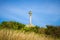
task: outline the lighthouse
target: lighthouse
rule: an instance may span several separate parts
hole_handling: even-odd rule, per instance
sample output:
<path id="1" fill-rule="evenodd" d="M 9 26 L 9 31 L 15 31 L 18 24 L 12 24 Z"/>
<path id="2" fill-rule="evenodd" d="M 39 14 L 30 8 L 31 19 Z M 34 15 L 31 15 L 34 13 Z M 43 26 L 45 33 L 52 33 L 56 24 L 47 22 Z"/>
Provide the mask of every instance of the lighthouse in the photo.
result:
<path id="1" fill-rule="evenodd" d="M 29 26 L 32 27 L 32 11 L 29 11 Z"/>

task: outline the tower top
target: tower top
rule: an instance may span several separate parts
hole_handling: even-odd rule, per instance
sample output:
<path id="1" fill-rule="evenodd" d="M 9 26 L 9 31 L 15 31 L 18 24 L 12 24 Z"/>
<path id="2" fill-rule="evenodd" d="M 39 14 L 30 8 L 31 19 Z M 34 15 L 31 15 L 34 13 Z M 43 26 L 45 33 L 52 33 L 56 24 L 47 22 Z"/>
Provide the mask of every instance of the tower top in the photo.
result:
<path id="1" fill-rule="evenodd" d="M 32 11 L 29 11 L 29 15 L 31 16 L 32 15 Z"/>

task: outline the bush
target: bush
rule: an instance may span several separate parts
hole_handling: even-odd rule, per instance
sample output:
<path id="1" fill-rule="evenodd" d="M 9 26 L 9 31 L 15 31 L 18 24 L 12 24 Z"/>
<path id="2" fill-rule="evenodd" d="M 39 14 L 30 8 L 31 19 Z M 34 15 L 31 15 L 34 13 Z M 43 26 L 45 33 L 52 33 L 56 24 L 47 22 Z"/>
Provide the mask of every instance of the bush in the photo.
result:
<path id="1" fill-rule="evenodd" d="M 60 27 L 54 26 L 47 26 L 47 28 L 45 32 L 47 35 L 51 35 L 56 37 L 60 37 Z"/>
<path id="2" fill-rule="evenodd" d="M 24 27 L 25 25 L 21 23 L 10 21 L 9 22 L 3 21 L 1 24 L 1 25 L 3 28 L 14 29 L 20 29 Z"/>
<path id="3" fill-rule="evenodd" d="M 39 27 L 35 26 L 36 27 L 25 27 L 22 29 L 26 32 L 33 32 L 38 33 L 38 31 Z"/>

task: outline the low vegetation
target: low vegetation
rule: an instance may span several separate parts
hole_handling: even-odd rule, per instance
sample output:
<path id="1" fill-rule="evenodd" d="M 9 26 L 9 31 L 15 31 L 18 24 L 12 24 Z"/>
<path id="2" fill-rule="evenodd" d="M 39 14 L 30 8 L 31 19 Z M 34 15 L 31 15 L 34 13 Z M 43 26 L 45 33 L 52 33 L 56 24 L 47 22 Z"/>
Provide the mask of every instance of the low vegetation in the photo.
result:
<path id="1" fill-rule="evenodd" d="M 4 22 L 0 23 L 0 40 L 60 40 L 60 26 L 56 26 L 46 25 L 46 28 L 38 27 L 40 26 L 30 27 L 25 27 L 25 24 L 23 24 L 18 22 L 8 21 L 10 22 L 6 21 L 2 21 Z"/>

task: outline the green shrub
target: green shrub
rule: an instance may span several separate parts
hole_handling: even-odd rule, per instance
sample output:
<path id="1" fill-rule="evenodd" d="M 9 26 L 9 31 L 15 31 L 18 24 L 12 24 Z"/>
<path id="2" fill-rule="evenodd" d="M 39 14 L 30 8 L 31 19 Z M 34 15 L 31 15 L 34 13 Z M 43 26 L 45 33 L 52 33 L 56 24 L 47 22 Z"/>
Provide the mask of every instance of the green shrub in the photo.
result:
<path id="1" fill-rule="evenodd" d="M 4 21 L 1 23 L 1 26 L 4 28 L 15 29 L 20 29 L 24 27 L 25 25 L 21 23 L 17 22 L 9 21 L 10 22 Z"/>
<path id="2" fill-rule="evenodd" d="M 60 37 L 60 26 L 56 27 L 58 26 L 47 26 L 47 28 L 45 32 L 47 35 L 51 35 L 55 37 Z"/>

